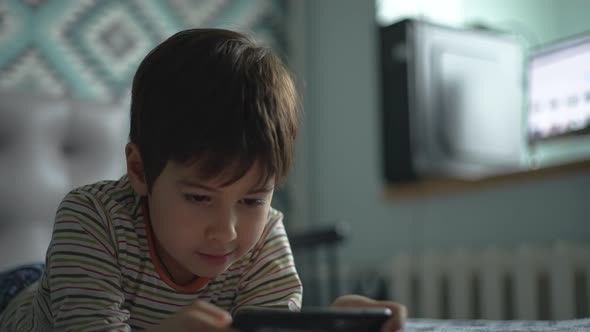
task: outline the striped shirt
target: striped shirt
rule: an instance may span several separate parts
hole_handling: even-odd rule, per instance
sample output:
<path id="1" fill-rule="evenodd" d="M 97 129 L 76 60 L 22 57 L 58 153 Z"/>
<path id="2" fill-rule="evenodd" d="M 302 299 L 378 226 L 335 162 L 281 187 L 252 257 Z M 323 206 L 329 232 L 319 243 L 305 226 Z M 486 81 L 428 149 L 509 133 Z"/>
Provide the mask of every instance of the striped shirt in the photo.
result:
<path id="1" fill-rule="evenodd" d="M 244 306 L 258 306 L 284 308 L 296 311 L 300 309 L 302 297 L 302 286 L 296 270 L 280 212 L 271 209 L 261 238 L 245 256 L 235 262 L 223 273 L 211 279 L 199 278 L 187 285 L 176 285 L 162 270 L 154 252 L 149 223 L 142 210 L 141 198 L 132 189 L 126 176 L 117 181 L 105 181 L 79 188 L 69 193 L 59 206 L 50 245 L 47 252 L 46 268 L 40 280 L 19 294 L 0 315 L 0 331 L 89 331 L 96 330 L 125 331 L 148 328 L 197 300 L 206 301 L 232 313 Z"/>

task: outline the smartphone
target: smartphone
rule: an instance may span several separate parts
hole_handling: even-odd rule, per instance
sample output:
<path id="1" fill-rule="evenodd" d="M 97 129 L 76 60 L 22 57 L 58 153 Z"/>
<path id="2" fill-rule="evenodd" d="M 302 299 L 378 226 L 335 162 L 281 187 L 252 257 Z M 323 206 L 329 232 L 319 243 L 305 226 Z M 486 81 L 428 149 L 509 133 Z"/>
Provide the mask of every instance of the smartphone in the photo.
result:
<path id="1" fill-rule="evenodd" d="M 254 308 L 246 308 L 237 312 L 233 321 L 233 327 L 238 330 L 244 332 L 379 332 L 384 322 L 392 317 L 392 313 L 390 309 L 386 308 L 336 308 L 311 307 L 303 309 L 301 312 L 294 312 L 280 309 Z"/>

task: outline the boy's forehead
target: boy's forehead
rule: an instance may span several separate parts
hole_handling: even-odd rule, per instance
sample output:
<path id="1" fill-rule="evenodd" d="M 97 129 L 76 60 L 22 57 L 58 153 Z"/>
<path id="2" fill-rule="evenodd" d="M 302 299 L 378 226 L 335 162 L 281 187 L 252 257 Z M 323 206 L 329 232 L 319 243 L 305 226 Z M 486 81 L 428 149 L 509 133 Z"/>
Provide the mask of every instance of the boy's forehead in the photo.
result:
<path id="1" fill-rule="evenodd" d="M 202 162 L 197 161 L 190 163 L 175 163 L 178 170 L 179 176 L 186 180 L 190 180 L 202 183 L 206 183 L 215 187 L 221 188 L 243 179 L 258 188 L 274 187 L 274 176 L 269 176 L 265 171 L 260 162 L 255 161 L 245 173 L 239 163 L 235 162 L 219 170 L 212 175 L 206 173 Z"/>

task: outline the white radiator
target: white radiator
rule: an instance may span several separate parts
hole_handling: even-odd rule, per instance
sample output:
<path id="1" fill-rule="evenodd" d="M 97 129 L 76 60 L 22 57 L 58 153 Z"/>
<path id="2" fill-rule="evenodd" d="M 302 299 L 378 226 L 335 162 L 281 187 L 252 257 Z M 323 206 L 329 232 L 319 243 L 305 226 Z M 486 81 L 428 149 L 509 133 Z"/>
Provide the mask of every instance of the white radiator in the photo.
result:
<path id="1" fill-rule="evenodd" d="M 394 257 L 391 269 L 391 298 L 407 305 L 411 317 L 432 318 L 475 319 L 566 319 L 590 317 L 590 246 L 578 244 L 558 243 L 550 247 L 543 248 L 531 246 L 523 246 L 513 250 L 491 248 L 482 251 L 456 250 L 451 253 L 426 253 L 413 255 L 399 254 Z"/>

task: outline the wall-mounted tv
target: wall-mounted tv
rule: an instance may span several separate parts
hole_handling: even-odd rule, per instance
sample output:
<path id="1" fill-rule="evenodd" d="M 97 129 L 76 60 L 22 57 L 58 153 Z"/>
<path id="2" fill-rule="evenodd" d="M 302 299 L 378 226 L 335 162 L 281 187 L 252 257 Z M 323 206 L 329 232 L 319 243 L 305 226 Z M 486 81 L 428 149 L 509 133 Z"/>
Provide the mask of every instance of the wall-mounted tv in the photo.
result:
<path id="1" fill-rule="evenodd" d="M 385 177 L 390 182 L 398 182 L 424 176 L 440 176 L 473 179 L 522 169 L 526 162 L 526 120 L 524 104 L 524 79 L 525 49 L 519 39 L 514 36 L 494 31 L 454 28 L 417 20 L 408 19 L 381 28 L 381 80 Z"/>
<path id="2" fill-rule="evenodd" d="M 540 166 L 590 158 L 590 34 L 579 35 L 536 48 L 529 53 L 526 69 L 527 77 L 527 86 L 526 90 L 528 115 L 528 128 L 527 133 L 530 149 L 531 162 Z"/>

